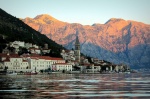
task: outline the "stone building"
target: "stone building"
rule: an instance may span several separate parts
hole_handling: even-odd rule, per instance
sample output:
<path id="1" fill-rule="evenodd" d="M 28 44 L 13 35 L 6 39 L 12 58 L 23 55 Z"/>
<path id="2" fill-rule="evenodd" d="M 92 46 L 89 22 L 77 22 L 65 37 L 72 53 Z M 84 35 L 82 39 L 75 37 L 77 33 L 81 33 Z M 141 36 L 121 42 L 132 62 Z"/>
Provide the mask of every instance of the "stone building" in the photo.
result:
<path id="1" fill-rule="evenodd" d="M 75 57 L 76 61 L 80 62 L 80 43 L 77 35 L 75 43 Z"/>

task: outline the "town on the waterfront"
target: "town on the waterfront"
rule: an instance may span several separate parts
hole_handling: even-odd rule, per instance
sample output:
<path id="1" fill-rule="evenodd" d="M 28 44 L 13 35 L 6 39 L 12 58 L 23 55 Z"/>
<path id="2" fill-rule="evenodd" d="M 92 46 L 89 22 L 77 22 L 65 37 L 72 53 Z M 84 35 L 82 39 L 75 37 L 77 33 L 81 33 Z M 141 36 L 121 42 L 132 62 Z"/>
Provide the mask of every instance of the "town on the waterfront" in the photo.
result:
<path id="1" fill-rule="evenodd" d="M 0 73 L 3 74 L 7 73 L 14 74 L 43 74 L 48 73 L 46 74 L 55 73 L 124 73 L 129 73 L 130 71 L 130 67 L 124 64 L 117 64 L 117 65 L 107 61 L 103 60 L 99 60 L 98 58 L 94 58 L 88 57 L 81 55 L 80 50 L 80 43 L 77 35 L 75 43 L 75 49 L 69 50 L 65 50 L 63 49 L 60 54 L 63 57 L 54 57 L 46 56 L 46 53 L 50 53 L 51 49 L 48 48 L 48 44 L 46 44 L 45 43 L 44 48 L 42 48 L 35 44 L 30 43 L 26 43 L 22 41 L 18 41 L 10 42 L 5 49 L 4 48 L 1 54 L 0 52 Z M 20 50 L 24 49 L 23 48 L 28 50 L 26 51 L 30 53 L 26 53 L 18 54 Z"/>

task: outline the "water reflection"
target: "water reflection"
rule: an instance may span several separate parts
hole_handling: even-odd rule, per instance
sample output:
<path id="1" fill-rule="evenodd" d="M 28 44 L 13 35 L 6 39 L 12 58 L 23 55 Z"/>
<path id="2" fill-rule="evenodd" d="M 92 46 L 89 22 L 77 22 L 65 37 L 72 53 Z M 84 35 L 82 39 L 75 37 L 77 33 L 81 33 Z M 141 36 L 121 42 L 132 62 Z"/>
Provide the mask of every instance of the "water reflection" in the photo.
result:
<path id="1" fill-rule="evenodd" d="M 97 99 L 101 98 L 106 99 L 110 98 L 113 99 L 128 99 L 132 98 L 133 99 L 150 98 L 150 74 L 140 74 L 134 73 L 136 74 L 60 74 L 40 75 L 5 75 L 1 76 L 0 81 L 1 82 L 0 87 L 0 98 L 9 99 L 19 98 L 30 99 L 47 99 L 51 98 L 58 99 L 62 98 L 63 99 L 85 99 L 89 98 L 90 99 L 92 98 Z"/>

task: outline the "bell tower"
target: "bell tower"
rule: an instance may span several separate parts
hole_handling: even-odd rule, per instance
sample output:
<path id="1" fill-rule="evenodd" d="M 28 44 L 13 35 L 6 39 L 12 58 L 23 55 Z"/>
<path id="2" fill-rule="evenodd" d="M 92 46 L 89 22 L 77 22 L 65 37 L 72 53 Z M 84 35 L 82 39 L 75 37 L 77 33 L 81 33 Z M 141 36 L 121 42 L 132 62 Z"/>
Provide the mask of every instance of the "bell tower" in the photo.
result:
<path id="1" fill-rule="evenodd" d="M 78 37 L 79 36 L 76 36 L 75 47 L 75 57 L 76 61 L 79 61 L 80 63 L 80 43 Z"/>

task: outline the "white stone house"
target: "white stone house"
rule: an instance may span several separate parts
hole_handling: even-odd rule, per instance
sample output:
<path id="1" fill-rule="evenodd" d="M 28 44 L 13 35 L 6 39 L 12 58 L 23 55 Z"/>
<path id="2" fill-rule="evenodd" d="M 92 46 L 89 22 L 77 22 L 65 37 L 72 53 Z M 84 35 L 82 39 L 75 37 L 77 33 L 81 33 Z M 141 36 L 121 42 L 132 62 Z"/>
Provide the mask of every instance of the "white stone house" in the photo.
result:
<path id="1" fill-rule="evenodd" d="M 42 70 L 51 69 L 52 70 L 53 69 L 52 64 L 61 63 L 66 63 L 64 62 L 66 61 L 61 58 L 54 58 L 47 56 L 38 56 L 34 57 L 27 58 L 29 59 L 29 63 L 31 68 L 31 70 L 36 70 L 36 72 L 40 72 Z"/>
<path id="2" fill-rule="evenodd" d="M 7 71 L 10 72 L 14 72 L 12 71 L 18 72 L 22 72 L 20 71 L 25 72 L 29 72 L 30 70 L 28 61 L 22 59 L 21 57 L 17 56 L 10 56 L 10 55 L 6 57 L 7 58 L 3 60 L 2 63 L 4 67 L 3 68 L 7 67 Z"/>
<path id="3" fill-rule="evenodd" d="M 103 67 L 105 67 L 106 71 L 113 71 L 111 64 L 110 66 L 107 66 L 99 64 L 94 64 L 84 63 L 84 64 L 80 66 L 81 70 L 81 72 L 86 73 L 100 73 Z M 116 67 L 116 69 L 117 69 L 117 68 Z"/>
<path id="4" fill-rule="evenodd" d="M 21 47 L 25 47 L 25 42 L 17 41 L 13 41 L 15 42 L 11 42 L 10 45 L 9 43 L 10 47 L 18 48 L 20 46 Z"/>
<path id="5" fill-rule="evenodd" d="M 94 68 L 93 72 L 100 72 L 101 70 L 101 65 L 99 64 L 94 64 L 93 67 L 94 67 L 93 70 Z"/>
<path id="6" fill-rule="evenodd" d="M 72 64 L 64 63 L 57 63 L 52 65 L 52 69 L 55 71 L 72 71 Z"/>
<path id="7" fill-rule="evenodd" d="M 51 49 L 42 49 L 42 52 L 43 54 L 50 53 Z"/>
<path id="8" fill-rule="evenodd" d="M 80 67 L 80 71 L 83 73 L 93 72 L 93 66 L 89 63 L 85 63 L 79 66 Z"/>
<path id="9" fill-rule="evenodd" d="M 120 65 L 116 65 L 115 70 L 116 72 L 120 72 L 124 70 L 123 66 Z"/>
<path id="10" fill-rule="evenodd" d="M 39 72 L 42 70 L 44 70 L 49 69 L 55 71 L 60 71 L 64 70 L 68 71 L 72 71 L 72 64 L 66 63 L 64 62 L 66 61 L 61 58 L 57 58 L 46 56 L 37 56 L 39 55 L 34 56 L 26 55 L 22 55 L 21 57 L 16 54 L 10 55 L 4 54 L 0 54 L 0 70 L 4 70 L 5 67 L 9 68 L 6 70 L 9 72 L 14 72 L 12 71 L 19 72 L 30 72 L 34 71 Z M 57 69 L 53 68 L 56 67 Z"/>
<path id="11" fill-rule="evenodd" d="M 25 48 L 27 48 L 27 49 L 34 46 L 31 45 L 33 44 L 31 43 L 25 43 Z"/>
<path id="12" fill-rule="evenodd" d="M 41 54 L 41 50 L 38 48 L 37 48 L 32 47 L 28 49 L 30 52 L 34 54 L 34 53 L 37 54 Z"/>
<path id="13" fill-rule="evenodd" d="M 39 49 L 39 48 L 40 47 L 35 44 L 33 44 L 32 47 Z"/>
<path id="14" fill-rule="evenodd" d="M 74 61 L 75 60 L 74 51 L 72 50 L 62 50 L 61 54 L 63 58 L 63 59 L 67 60 L 71 60 Z"/>

